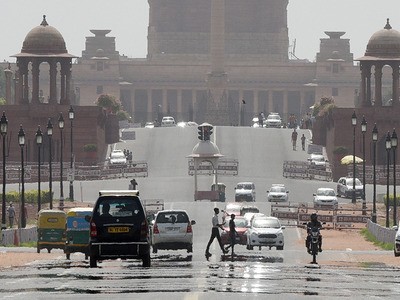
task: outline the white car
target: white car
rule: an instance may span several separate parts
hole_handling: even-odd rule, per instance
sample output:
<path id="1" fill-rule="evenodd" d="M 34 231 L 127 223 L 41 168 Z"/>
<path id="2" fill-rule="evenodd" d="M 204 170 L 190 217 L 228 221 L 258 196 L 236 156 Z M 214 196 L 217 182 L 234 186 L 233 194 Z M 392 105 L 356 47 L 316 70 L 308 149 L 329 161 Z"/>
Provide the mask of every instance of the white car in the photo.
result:
<path id="1" fill-rule="evenodd" d="M 267 191 L 268 197 L 267 197 L 269 202 L 276 202 L 280 201 L 287 202 L 288 200 L 288 194 L 289 192 L 284 185 L 285 184 L 272 184 L 271 188 Z"/>
<path id="2" fill-rule="evenodd" d="M 127 163 L 127 159 L 123 151 L 121 150 L 113 150 L 110 155 L 109 161 L 111 165 L 123 165 Z"/>
<path id="3" fill-rule="evenodd" d="M 168 127 L 175 126 L 175 119 L 173 117 L 169 116 L 166 116 L 162 118 L 161 125 L 163 127 Z"/>
<path id="4" fill-rule="evenodd" d="M 146 122 L 144 127 L 147 128 L 154 128 L 155 126 L 154 122 Z"/>
<path id="5" fill-rule="evenodd" d="M 196 223 L 194 220 L 190 220 L 186 211 L 182 210 L 162 210 L 156 214 L 154 223 L 152 227 L 152 234 L 151 232 L 152 240 L 151 242 L 154 254 L 160 249 L 167 250 L 173 250 L 186 249 L 188 253 L 193 252 L 193 233 L 192 226 Z"/>
<path id="6" fill-rule="evenodd" d="M 346 198 L 352 198 L 353 192 L 353 178 L 340 177 L 338 181 L 337 186 L 337 196 L 340 197 L 342 196 Z M 355 190 L 356 198 L 362 198 L 363 194 L 363 185 L 361 181 L 357 178 L 355 180 Z"/>
<path id="7" fill-rule="evenodd" d="M 326 168 L 328 161 L 324 156 L 324 155 L 316 153 L 312 153 L 314 154 L 311 154 L 309 159 L 308 160 L 311 166 L 311 168 L 317 169 L 326 170 Z"/>
<path id="8" fill-rule="evenodd" d="M 394 256 L 396 257 L 400 256 L 400 226 L 397 226 L 397 231 L 395 236 L 394 247 Z M 396 229 L 396 226 L 395 227 Z"/>
<path id="9" fill-rule="evenodd" d="M 236 202 L 245 201 L 254 202 L 256 197 L 255 186 L 253 182 L 240 182 L 236 185 L 235 190 L 235 200 Z"/>
<path id="10" fill-rule="evenodd" d="M 313 194 L 314 198 L 314 208 L 323 207 L 336 207 L 338 206 L 338 202 L 336 194 L 333 188 L 318 188 L 316 192 L 316 193 Z"/>
<path id="11" fill-rule="evenodd" d="M 282 122 L 281 118 L 278 113 L 270 113 L 265 121 L 265 126 L 267 127 L 271 127 L 280 128 L 282 126 Z"/>
<path id="12" fill-rule="evenodd" d="M 259 216 L 255 216 L 252 220 L 247 231 L 247 249 L 252 251 L 254 246 L 263 247 L 276 247 L 277 250 L 284 250 L 284 238 L 283 231 L 284 227 L 281 226 L 279 219 L 275 217 Z"/>

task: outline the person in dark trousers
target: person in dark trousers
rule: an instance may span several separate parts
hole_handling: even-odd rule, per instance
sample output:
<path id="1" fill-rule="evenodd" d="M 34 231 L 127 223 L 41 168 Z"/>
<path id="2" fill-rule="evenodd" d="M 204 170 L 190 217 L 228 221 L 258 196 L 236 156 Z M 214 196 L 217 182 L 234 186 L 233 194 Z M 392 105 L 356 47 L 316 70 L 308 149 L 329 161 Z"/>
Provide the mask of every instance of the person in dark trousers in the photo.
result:
<path id="1" fill-rule="evenodd" d="M 130 189 L 132 190 L 136 190 L 136 188 L 138 184 L 135 179 L 132 179 L 130 182 Z"/>
<path id="2" fill-rule="evenodd" d="M 322 227 L 322 225 L 320 221 L 318 221 L 318 216 L 316 213 L 312 213 L 310 217 L 310 222 L 307 223 L 307 230 L 306 247 L 309 253 L 310 250 L 309 246 L 311 241 L 311 238 L 309 232 L 313 227 L 318 227 L 320 230 Z M 321 252 L 322 252 L 322 237 L 320 234 L 318 241 L 319 247 L 318 251 Z"/>
<path id="3" fill-rule="evenodd" d="M 210 246 L 215 238 L 217 238 L 218 242 L 222 252 L 225 254 L 228 253 L 228 250 L 225 250 L 223 247 L 220 235 L 219 229 L 223 229 L 223 227 L 224 223 L 219 223 L 219 219 L 218 214 L 219 214 L 219 210 L 218 208 L 214 208 L 214 215 L 212 218 L 212 230 L 210 239 L 207 245 L 207 247 L 205 253 L 206 257 L 210 257 L 211 255 L 211 253 L 209 251 Z"/>
<path id="4" fill-rule="evenodd" d="M 296 150 L 296 146 L 298 133 L 297 132 L 295 128 L 292 133 L 291 138 L 293 146 L 293 150 Z"/>
<path id="5" fill-rule="evenodd" d="M 232 256 L 235 255 L 234 250 L 235 240 L 237 235 L 236 226 L 235 221 L 234 223 L 235 218 L 235 214 L 230 214 L 231 218 L 229 222 L 229 228 L 230 246 L 229 244 L 226 248 L 225 246 L 225 250 L 228 250 L 230 247 L 231 249 L 231 254 Z"/>
<path id="6" fill-rule="evenodd" d="M 306 136 L 305 138 L 304 133 L 301 138 L 302 150 L 305 151 L 305 146 Z"/>

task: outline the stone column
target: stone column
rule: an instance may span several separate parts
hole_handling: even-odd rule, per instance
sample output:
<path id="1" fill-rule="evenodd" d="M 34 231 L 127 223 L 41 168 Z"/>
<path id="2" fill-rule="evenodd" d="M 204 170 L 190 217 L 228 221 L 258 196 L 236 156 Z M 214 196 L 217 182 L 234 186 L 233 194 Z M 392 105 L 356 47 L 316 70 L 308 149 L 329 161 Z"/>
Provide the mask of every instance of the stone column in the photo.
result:
<path id="1" fill-rule="evenodd" d="M 11 69 L 11 65 L 9 64 L 7 68 L 4 70 L 6 82 L 5 80 L 6 87 L 5 85 L 6 92 L 5 97 L 7 105 L 12 103 L 11 94 L 11 84 L 13 71 L 12 73 Z"/>
<path id="2" fill-rule="evenodd" d="M 39 98 L 39 78 L 40 72 L 39 67 L 39 63 L 38 59 L 34 59 L 32 62 L 32 103 L 34 104 L 38 104 L 40 103 Z"/>
<path id="3" fill-rule="evenodd" d="M 57 104 L 57 61 L 53 60 L 49 62 L 50 68 L 49 72 L 50 82 L 50 93 L 49 104 Z"/>
<path id="4" fill-rule="evenodd" d="M 397 62 L 392 65 L 393 73 L 392 93 L 392 106 L 394 107 L 398 107 L 399 105 L 399 63 Z"/>
<path id="5" fill-rule="evenodd" d="M 167 91 L 168 90 L 164 89 L 162 91 L 162 112 L 164 115 L 167 111 Z M 160 122 L 162 121 L 160 120 L 159 120 Z"/>
<path id="6" fill-rule="evenodd" d="M 70 60 L 65 63 L 66 68 L 65 73 L 65 102 L 62 104 L 71 105 L 71 60 Z"/>
<path id="7" fill-rule="evenodd" d="M 358 106 L 360 102 L 362 107 L 363 106 L 366 96 L 366 70 L 367 68 L 365 63 L 363 62 L 360 63 L 361 79 L 361 83 L 360 98 L 357 104 Z"/>
<path id="8" fill-rule="evenodd" d="M 373 104 L 377 107 L 381 107 L 382 105 L 382 65 L 378 64 L 375 64 L 375 104 Z"/>
<path id="9" fill-rule="evenodd" d="M 288 110 L 288 91 L 286 90 L 284 91 L 283 92 L 283 112 L 284 118 L 288 119 L 289 115 Z"/>
<path id="10" fill-rule="evenodd" d="M 362 99 L 364 105 L 362 106 L 366 107 L 370 107 L 372 105 L 371 88 L 371 65 L 368 64 L 366 70 L 365 69 L 366 83 L 366 94 L 364 99 Z"/>
<path id="11" fill-rule="evenodd" d="M 148 89 L 147 92 L 148 97 L 147 106 L 147 121 L 151 121 L 153 120 L 153 116 L 154 112 L 152 102 L 153 104 L 152 97 L 152 89 Z"/>
<path id="12" fill-rule="evenodd" d="M 178 120 L 183 118 L 182 105 L 182 89 L 177 89 L 177 118 L 179 119 L 175 121 L 179 121 Z"/>
<path id="13" fill-rule="evenodd" d="M 65 102 L 66 95 L 65 91 L 66 87 L 66 69 L 65 62 L 61 62 L 60 79 L 61 88 L 60 91 L 60 104 L 64 104 Z"/>

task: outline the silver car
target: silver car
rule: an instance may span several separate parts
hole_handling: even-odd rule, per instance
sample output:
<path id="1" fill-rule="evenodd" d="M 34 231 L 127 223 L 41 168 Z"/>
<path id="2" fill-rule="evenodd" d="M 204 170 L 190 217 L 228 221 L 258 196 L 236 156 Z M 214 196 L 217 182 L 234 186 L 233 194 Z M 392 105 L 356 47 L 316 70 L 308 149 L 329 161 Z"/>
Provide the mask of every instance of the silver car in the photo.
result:
<path id="1" fill-rule="evenodd" d="M 272 184 L 271 188 L 267 191 L 268 197 L 267 197 L 269 202 L 279 202 L 277 201 L 283 202 L 287 202 L 288 200 L 288 194 L 289 192 L 284 185 L 285 184 Z"/>
<path id="2" fill-rule="evenodd" d="M 346 198 L 351 198 L 353 194 L 353 178 L 340 177 L 338 181 L 337 186 L 337 194 L 340 198 L 342 196 Z M 355 180 L 355 192 L 356 198 L 362 198 L 363 194 L 363 185 L 361 181 L 357 178 Z"/>
<path id="3" fill-rule="evenodd" d="M 283 231 L 281 231 L 285 228 L 281 226 L 280 221 L 276 217 L 258 216 L 254 216 L 249 227 L 247 231 L 247 249 L 252 251 L 254 246 L 262 247 L 263 246 L 269 247 L 271 250 L 271 247 L 276 247 L 277 250 L 283 250 L 284 246 L 284 238 Z"/>
<path id="4" fill-rule="evenodd" d="M 194 220 L 190 220 L 186 211 L 182 210 L 162 210 L 156 214 L 154 223 L 152 227 L 152 240 L 151 242 L 154 254 L 160 249 L 167 250 L 173 250 L 186 249 L 188 253 L 193 252 L 193 233 L 192 226 L 196 223 Z"/>
<path id="5" fill-rule="evenodd" d="M 314 198 L 314 206 L 315 208 L 326 207 L 333 207 L 333 208 L 338 206 L 338 202 L 336 194 L 333 188 L 318 188 L 316 192 L 316 193 L 313 194 Z"/>

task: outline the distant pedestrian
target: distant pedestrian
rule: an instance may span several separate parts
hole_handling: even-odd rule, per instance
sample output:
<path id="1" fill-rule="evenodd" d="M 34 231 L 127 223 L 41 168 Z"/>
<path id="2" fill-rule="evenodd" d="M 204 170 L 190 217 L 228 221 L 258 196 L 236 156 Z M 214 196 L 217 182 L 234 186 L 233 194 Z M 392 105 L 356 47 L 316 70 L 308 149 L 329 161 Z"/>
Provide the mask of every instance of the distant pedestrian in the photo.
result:
<path id="1" fill-rule="evenodd" d="M 130 182 L 130 188 L 128 189 L 132 190 L 136 190 L 136 188 L 138 184 L 136 180 L 134 179 L 133 178 Z"/>
<path id="2" fill-rule="evenodd" d="M 15 218 L 16 213 L 15 211 L 15 207 L 14 209 L 13 205 L 11 201 L 8 209 L 8 211 L 7 209 L 9 220 L 10 228 L 13 228 L 13 226 Z"/>
<path id="3" fill-rule="evenodd" d="M 223 229 L 223 227 L 224 223 L 219 223 L 219 219 L 218 214 L 219 214 L 219 210 L 218 208 L 214 208 L 214 215 L 212 218 L 212 229 L 211 236 L 206 249 L 205 254 L 207 258 L 211 256 L 211 254 L 209 251 L 210 246 L 215 238 L 217 238 L 221 250 L 224 254 L 228 253 L 228 250 L 225 250 L 223 247 L 220 235 L 219 229 Z"/>
<path id="4" fill-rule="evenodd" d="M 305 138 L 304 133 L 301 138 L 302 150 L 305 151 L 305 146 L 306 136 Z"/>
<path id="5" fill-rule="evenodd" d="M 235 214 L 230 214 L 231 218 L 229 222 L 229 228 L 230 246 L 229 244 L 226 248 L 225 246 L 225 250 L 229 250 L 227 249 L 231 248 L 231 254 L 232 256 L 235 255 L 234 251 L 234 247 L 237 234 L 238 234 L 236 230 L 236 225 L 234 221 L 235 219 Z"/>
<path id="6" fill-rule="evenodd" d="M 296 146 L 298 133 L 297 134 L 296 129 L 294 129 L 292 133 L 291 137 L 293 148 L 293 150 L 296 150 Z"/>

